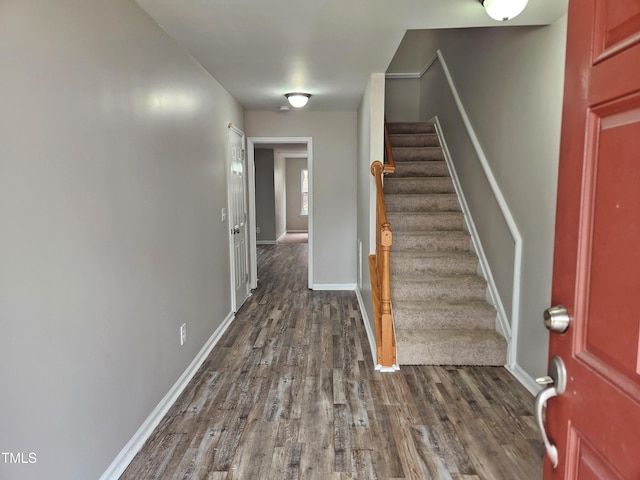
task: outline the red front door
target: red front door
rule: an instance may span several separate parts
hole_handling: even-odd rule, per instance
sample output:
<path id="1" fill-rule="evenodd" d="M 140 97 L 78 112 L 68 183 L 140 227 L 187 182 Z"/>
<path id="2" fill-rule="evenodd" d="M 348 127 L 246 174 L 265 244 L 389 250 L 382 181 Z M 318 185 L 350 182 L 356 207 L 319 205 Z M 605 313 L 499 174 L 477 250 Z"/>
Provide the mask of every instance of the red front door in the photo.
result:
<path id="1" fill-rule="evenodd" d="M 565 393 L 547 402 L 547 433 L 558 449 L 559 461 L 555 470 L 547 457 L 544 468 L 544 479 L 640 479 L 640 0 L 569 0 L 566 76 L 558 192 L 552 302 L 567 307 L 571 323 L 567 333 L 550 333 L 550 357 L 560 356 L 566 365 L 567 381 Z"/>

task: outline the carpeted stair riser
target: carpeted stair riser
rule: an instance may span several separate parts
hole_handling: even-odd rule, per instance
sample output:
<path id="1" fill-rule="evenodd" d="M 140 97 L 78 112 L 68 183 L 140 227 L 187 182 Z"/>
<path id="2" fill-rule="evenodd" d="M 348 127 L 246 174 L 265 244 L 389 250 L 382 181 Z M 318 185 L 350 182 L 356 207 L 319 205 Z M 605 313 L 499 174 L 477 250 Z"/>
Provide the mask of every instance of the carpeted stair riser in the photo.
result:
<path id="1" fill-rule="evenodd" d="M 450 177 L 430 177 L 410 178 L 404 177 L 400 178 L 386 177 L 384 181 L 384 195 L 398 193 L 422 193 L 426 194 L 433 193 L 455 193 L 453 183 Z"/>
<path id="2" fill-rule="evenodd" d="M 484 301 L 478 302 L 467 302 L 461 303 L 432 301 L 428 302 L 406 301 L 395 301 L 393 307 L 393 313 L 394 321 L 404 329 L 414 330 L 435 329 L 472 328 L 494 330 L 496 322 L 496 311 Z"/>
<path id="3" fill-rule="evenodd" d="M 486 282 L 476 275 L 457 275 L 443 276 L 439 275 L 425 276 L 391 275 L 391 281 L 392 285 L 391 296 L 392 301 L 420 301 L 435 300 L 461 302 L 469 300 L 476 301 L 486 300 Z"/>
<path id="4" fill-rule="evenodd" d="M 433 161 L 403 162 L 396 162 L 395 171 L 392 178 L 405 177 L 444 177 L 449 175 L 449 174 L 445 161 L 437 161 Z"/>
<path id="5" fill-rule="evenodd" d="M 385 203 L 387 212 L 415 211 L 426 212 L 460 211 L 460 208 L 456 194 L 426 194 L 422 195 L 410 194 L 387 194 L 385 197 Z"/>
<path id="6" fill-rule="evenodd" d="M 477 257 L 469 252 L 422 252 L 418 253 L 408 252 L 395 252 L 391 257 L 390 263 L 392 275 L 472 275 L 477 274 L 478 266 Z"/>
<path id="7" fill-rule="evenodd" d="M 390 135 L 395 134 L 410 134 L 414 133 L 418 134 L 423 133 L 436 133 L 434 122 L 392 122 L 387 124 L 388 131 Z"/>
<path id="8" fill-rule="evenodd" d="M 397 356 L 398 364 L 411 365 L 465 365 L 498 366 L 504 365 L 506 357 L 506 343 L 502 337 L 494 331 L 484 330 L 430 330 L 419 332 L 396 330 L 397 343 L 403 347 L 398 349 Z"/>
<path id="9" fill-rule="evenodd" d="M 393 147 L 392 149 L 395 164 L 399 163 L 413 161 L 440 161 L 444 160 L 444 156 L 441 147 Z"/>
<path id="10" fill-rule="evenodd" d="M 391 257 L 394 252 L 419 252 L 430 251 L 434 252 L 455 251 L 469 251 L 471 245 L 471 241 L 469 236 L 466 232 L 458 230 L 452 231 L 393 231 L 393 244 Z"/>
<path id="11" fill-rule="evenodd" d="M 459 230 L 463 228 L 464 224 L 463 214 L 459 212 L 387 212 L 387 218 L 390 223 L 393 232 L 410 231 L 422 231 L 437 230 L 444 231 Z"/>
<path id="12" fill-rule="evenodd" d="M 421 134 L 396 134 L 390 135 L 390 141 L 394 148 L 401 147 L 438 147 L 440 144 L 436 133 L 423 133 Z"/>

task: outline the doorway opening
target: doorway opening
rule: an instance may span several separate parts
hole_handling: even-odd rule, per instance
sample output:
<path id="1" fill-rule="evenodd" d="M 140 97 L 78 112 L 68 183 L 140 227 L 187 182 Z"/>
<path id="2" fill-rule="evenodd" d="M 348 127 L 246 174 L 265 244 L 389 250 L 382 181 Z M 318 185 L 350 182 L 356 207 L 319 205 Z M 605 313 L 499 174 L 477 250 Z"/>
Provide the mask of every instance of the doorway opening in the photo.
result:
<path id="1" fill-rule="evenodd" d="M 257 243 L 275 243 L 279 240 L 286 242 L 292 239 L 293 235 L 287 236 L 287 234 L 306 234 L 308 245 L 308 288 L 312 290 L 313 282 L 313 157 L 311 137 L 249 137 L 247 141 L 248 161 L 248 177 L 249 197 L 248 202 L 249 224 L 249 246 L 250 284 L 252 289 L 257 288 L 258 275 L 257 268 Z M 257 223 L 257 209 L 263 207 L 263 198 L 256 198 L 256 176 L 272 175 L 261 168 L 265 165 L 257 164 L 264 149 L 273 151 L 274 200 L 278 207 L 274 206 L 273 223 L 268 221 L 269 234 L 265 236 L 262 230 L 264 226 Z M 289 188 L 290 201 L 288 207 L 286 200 L 287 183 L 294 186 Z M 290 175 L 289 182 L 287 182 L 287 166 Z M 258 237 L 258 229 L 260 229 L 260 241 Z M 287 223 L 287 216 L 291 219 Z M 275 210 L 279 212 L 276 217 Z M 255 205 L 259 201 L 259 206 Z"/>

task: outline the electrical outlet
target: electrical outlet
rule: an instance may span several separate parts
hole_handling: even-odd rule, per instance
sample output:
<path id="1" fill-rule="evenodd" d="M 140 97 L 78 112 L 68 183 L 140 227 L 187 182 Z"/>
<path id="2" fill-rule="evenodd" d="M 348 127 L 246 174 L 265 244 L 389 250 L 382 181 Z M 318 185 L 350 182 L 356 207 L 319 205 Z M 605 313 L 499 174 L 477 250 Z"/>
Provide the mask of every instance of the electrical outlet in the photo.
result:
<path id="1" fill-rule="evenodd" d="M 226 210 L 227 209 L 223 208 L 221 210 L 221 220 L 223 223 L 226 219 Z"/>
<path id="2" fill-rule="evenodd" d="M 256 227 L 256 233 L 260 234 L 259 233 L 261 232 L 261 228 L 260 227 Z"/>
<path id="3" fill-rule="evenodd" d="M 185 323 L 181 325 L 180 330 L 180 344 L 181 346 L 185 344 L 186 342 L 186 323 Z"/>

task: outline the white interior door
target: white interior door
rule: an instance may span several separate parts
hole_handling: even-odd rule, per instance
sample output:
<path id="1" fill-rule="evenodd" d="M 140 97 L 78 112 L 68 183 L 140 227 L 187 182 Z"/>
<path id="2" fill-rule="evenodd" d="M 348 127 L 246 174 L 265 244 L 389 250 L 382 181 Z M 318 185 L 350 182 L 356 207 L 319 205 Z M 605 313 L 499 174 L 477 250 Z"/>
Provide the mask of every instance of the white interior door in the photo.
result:
<path id="1" fill-rule="evenodd" d="M 231 288 L 232 296 L 231 300 L 233 312 L 237 312 L 250 293 L 248 269 L 246 193 L 246 185 L 245 136 L 243 132 L 231 124 L 228 124 L 228 200 L 231 270 Z"/>

